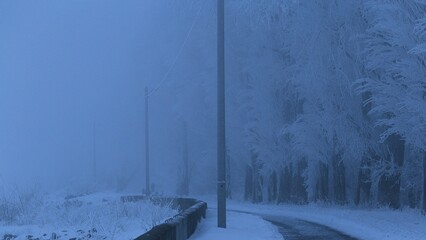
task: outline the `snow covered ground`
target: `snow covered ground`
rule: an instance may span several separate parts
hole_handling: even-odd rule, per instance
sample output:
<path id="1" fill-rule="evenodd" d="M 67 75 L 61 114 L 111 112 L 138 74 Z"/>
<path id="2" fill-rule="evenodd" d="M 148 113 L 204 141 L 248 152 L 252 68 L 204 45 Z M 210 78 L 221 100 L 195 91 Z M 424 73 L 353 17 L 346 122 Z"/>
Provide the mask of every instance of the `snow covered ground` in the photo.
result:
<path id="1" fill-rule="evenodd" d="M 201 222 L 193 236 L 191 236 L 190 240 L 235 240 L 239 239 L 250 240 L 264 240 L 268 239 L 273 240 L 281 240 L 283 239 L 277 228 L 270 223 L 265 221 L 258 216 L 243 213 L 229 212 L 227 216 L 227 229 L 217 228 L 217 219 L 216 210 L 211 209 L 208 210 L 206 219 Z"/>
<path id="2" fill-rule="evenodd" d="M 358 209 L 350 207 L 310 205 L 306 206 L 254 204 L 238 201 L 228 201 L 228 210 L 249 212 L 259 215 L 268 216 L 286 216 L 304 220 L 320 224 L 325 225 L 362 240 L 422 240 L 426 239 L 426 216 L 424 216 L 417 210 L 411 210 L 409 209 L 396 211 L 388 209 Z M 230 224 L 239 221 L 237 218 L 241 219 L 246 215 L 236 215 L 231 211 L 228 214 L 230 218 Z M 216 204 L 214 198 L 210 197 L 198 197 L 208 202 L 210 208 L 215 208 Z M 265 239 L 275 239 L 273 238 L 262 238 Z"/>
<path id="3" fill-rule="evenodd" d="M 154 226 L 175 215 L 177 211 L 167 207 L 156 206 L 149 202 L 124 203 L 120 201 L 121 194 L 115 193 L 98 193 L 94 194 L 78 196 L 48 195 L 34 194 L 32 195 L 20 194 L 13 196 L 0 196 L 0 239 L 16 240 L 25 239 L 76 239 L 76 240 L 91 239 L 117 239 L 122 240 L 133 239 L 142 234 Z"/>
<path id="4" fill-rule="evenodd" d="M 53 235 L 58 239 L 68 239 L 72 238 L 81 239 L 118 239 L 122 240 L 133 239 L 152 227 L 178 213 L 170 208 L 155 206 L 148 202 L 128 203 L 122 203 L 119 197 L 123 194 L 111 193 L 101 193 L 86 195 L 74 196 L 30 194 L 25 193 L 5 196 L 0 194 L 0 239 L 37 239 L 44 240 L 51 239 Z M 418 210 L 363 209 L 358 208 L 320 205 L 297 206 L 293 205 L 281 205 L 253 204 L 241 201 L 228 201 L 228 225 L 226 229 L 220 229 L 216 227 L 216 205 L 215 198 L 211 196 L 198 196 L 197 198 L 208 202 L 209 206 L 206 219 L 201 222 L 191 240 L 236 239 L 259 240 L 268 239 L 275 240 L 282 239 L 276 227 L 270 223 L 263 220 L 260 216 L 284 216 L 291 217 L 325 225 L 362 240 L 424 240 L 426 235 L 426 216 L 421 215 Z"/>

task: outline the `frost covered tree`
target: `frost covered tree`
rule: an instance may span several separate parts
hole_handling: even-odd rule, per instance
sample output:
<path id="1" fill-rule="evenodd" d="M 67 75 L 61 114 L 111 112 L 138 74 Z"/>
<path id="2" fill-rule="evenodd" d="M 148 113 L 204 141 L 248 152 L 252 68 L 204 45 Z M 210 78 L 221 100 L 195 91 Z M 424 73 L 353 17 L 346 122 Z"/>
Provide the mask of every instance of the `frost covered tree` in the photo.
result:
<path id="1" fill-rule="evenodd" d="M 369 27 L 364 36 L 365 48 L 363 52 L 364 57 L 365 77 L 359 81 L 359 92 L 368 93 L 370 97 L 365 102 L 371 106 L 370 114 L 382 132 L 380 140 L 387 145 L 388 155 L 385 160 L 381 163 L 379 187 L 379 202 L 386 203 L 397 209 L 400 205 L 401 175 L 410 173 L 404 170 L 404 166 L 420 159 L 406 159 L 406 145 L 415 151 L 425 151 L 425 111 L 426 107 L 425 94 L 425 89 L 424 34 L 424 19 L 426 12 L 426 6 L 423 1 L 364 1 L 364 8 Z"/>
<path id="2" fill-rule="evenodd" d="M 310 201 L 323 201 L 341 204 L 381 204 L 397 208 L 403 205 L 420 208 L 422 199 L 426 199 L 425 180 L 426 163 L 425 152 L 426 87 L 425 80 L 426 23 L 425 2 L 413 0 L 359 0 L 349 1 L 327 0 L 305 1 L 275 0 L 233 0 L 227 2 L 227 135 L 232 188 L 239 190 L 251 201 L 288 202 L 304 203 Z M 186 86 L 182 84 L 183 92 L 197 94 L 187 95 L 176 103 L 184 105 L 209 94 L 206 87 L 199 85 Z M 195 46 L 192 58 L 197 60 L 190 64 L 201 66 L 201 59 L 211 53 L 200 46 Z M 191 117 L 185 116 L 190 123 L 203 121 L 200 114 Z M 196 108 L 199 113 L 212 103 L 200 105 Z M 204 74 L 211 73 L 212 69 L 205 68 Z M 207 114 L 204 119 L 211 117 Z"/>
<path id="3" fill-rule="evenodd" d="M 244 139 L 239 146 L 239 150 L 231 152 L 246 156 L 246 198 L 250 198 L 254 201 L 276 201 L 281 194 L 279 182 L 283 170 L 286 164 L 282 142 L 279 135 L 283 115 L 282 111 L 284 102 L 281 85 L 286 81 L 282 77 L 284 72 L 282 67 L 286 60 L 282 58 L 282 36 L 283 18 L 286 14 L 285 4 L 281 1 L 274 1 L 267 4 L 257 1 L 232 1 L 231 5 L 232 24 L 230 38 L 231 43 L 238 42 L 239 48 L 231 50 L 230 62 L 239 62 L 231 70 L 232 79 L 239 79 L 239 81 L 231 83 L 233 94 L 239 96 L 234 99 L 236 108 L 241 115 L 245 126 L 241 129 L 231 129 L 231 136 L 237 134 Z M 275 16 L 271 16 L 271 10 Z"/>
<path id="4" fill-rule="evenodd" d="M 295 64 L 289 67 L 293 84 L 297 87 L 298 95 L 303 104 L 303 113 L 293 122 L 284 126 L 284 134 L 290 136 L 294 154 L 308 161 L 306 180 L 310 200 L 323 200 L 344 203 L 352 200 L 355 194 L 357 181 L 356 171 L 359 167 L 361 158 L 367 150 L 367 135 L 364 130 L 366 123 L 362 117 L 361 100 L 353 93 L 351 85 L 360 75 L 359 67 L 360 63 L 356 55 L 357 49 L 354 45 L 354 35 L 364 30 L 360 20 L 361 16 L 356 2 L 326 1 L 306 2 L 293 5 L 292 21 L 289 25 L 290 42 L 287 46 Z"/>
<path id="5" fill-rule="evenodd" d="M 400 182 L 403 169 L 409 174 L 411 166 L 418 166 L 419 158 L 410 165 L 403 166 L 406 143 L 414 147 L 415 151 L 424 151 L 424 134 L 415 134 L 425 131 L 424 114 L 424 43 L 423 3 L 418 1 L 294 1 L 275 0 L 266 4 L 261 1 L 231 1 L 236 16 L 235 25 L 237 31 L 231 40 L 240 44 L 232 60 L 239 61 L 238 74 L 232 75 L 241 79 L 242 113 L 245 117 L 245 146 L 251 154 L 250 160 L 246 160 L 251 167 L 251 174 L 257 178 L 251 193 L 260 191 L 261 199 L 268 200 L 268 192 L 272 189 L 277 192 L 275 201 L 295 199 L 296 189 L 306 187 L 309 201 L 322 201 L 366 203 L 376 200 L 396 208 L 400 206 L 401 190 Z M 296 186 L 298 174 L 303 176 L 303 184 Z"/>

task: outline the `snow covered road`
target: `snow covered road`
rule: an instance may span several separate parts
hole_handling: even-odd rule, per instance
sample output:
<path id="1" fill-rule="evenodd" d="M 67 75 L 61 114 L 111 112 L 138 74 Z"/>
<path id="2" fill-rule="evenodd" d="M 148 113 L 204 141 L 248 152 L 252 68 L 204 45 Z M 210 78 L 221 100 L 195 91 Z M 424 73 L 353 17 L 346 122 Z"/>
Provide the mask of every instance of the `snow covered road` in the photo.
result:
<path id="1" fill-rule="evenodd" d="M 297 218 L 280 215 L 267 215 L 248 211 L 234 210 L 228 210 L 228 215 L 238 213 L 245 217 L 250 216 L 257 216 L 268 222 L 272 223 L 276 228 L 277 226 L 279 232 L 285 240 L 358 240 L 358 239 L 341 232 L 328 226 L 303 220 Z"/>
<path id="2" fill-rule="evenodd" d="M 253 215 L 267 217 L 274 216 L 274 219 L 267 220 L 293 219 L 298 224 L 311 224 L 308 228 L 312 229 L 319 225 L 324 226 L 327 230 L 335 229 L 334 233 L 339 232 L 342 238 L 321 238 L 319 237 L 309 238 L 309 234 L 303 232 L 305 229 L 292 228 L 289 232 L 293 234 L 298 231 L 302 234 L 305 234 L 305 238 L 294 238 L 294 234 L 293 239 L 311 240 L 314 239 L 325 239 L 329 240 L 338 239 L 350 240 L 354 239 L 365 240 L 424 240 L 426 235 L 426 217 L 414 209 L 393 210 L 384 208 L 379 209 L 377 208 L 359 208 L 348 206 L 337 206 L 317 205 L 313 204 L 307 205 L 289 205 L 253 204 L 242 201 L 228 200 L 228 213 L 250 213 Z M 208 202 L 210 210 L 216 208 L 216 202 L 214 196 L 197 196 L 197 198 Z M 290 233 L 285 240 L 292 240 Z M 280 232 L 284 231 L 286 227 L 280 227 Z M 284 220 L 284 225 L 290 223 Z"/>

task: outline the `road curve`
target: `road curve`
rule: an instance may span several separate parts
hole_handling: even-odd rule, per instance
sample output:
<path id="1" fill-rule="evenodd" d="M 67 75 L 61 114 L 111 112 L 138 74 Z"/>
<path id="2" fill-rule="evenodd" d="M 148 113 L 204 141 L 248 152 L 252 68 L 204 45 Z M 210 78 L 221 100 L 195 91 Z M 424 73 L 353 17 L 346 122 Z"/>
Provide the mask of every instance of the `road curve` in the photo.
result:
<path id="1" fill-rule="evenodd" d="M 355 238 L 345 234 L 326 226 L 310 222 L 297 219 L 279 216 L 262 216 L 264 220 L 265 220 L 270 222 L 279 228 L 279 232 L 281 233 L 285 240 L 359 240 Z"/>

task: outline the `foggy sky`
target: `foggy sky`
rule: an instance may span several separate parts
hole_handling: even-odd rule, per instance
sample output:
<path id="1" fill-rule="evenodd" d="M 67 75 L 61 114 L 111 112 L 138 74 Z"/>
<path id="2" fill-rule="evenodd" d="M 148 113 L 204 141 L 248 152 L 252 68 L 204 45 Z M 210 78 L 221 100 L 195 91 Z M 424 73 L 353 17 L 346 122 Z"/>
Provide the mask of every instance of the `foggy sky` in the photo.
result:
<path id="1" fill-rule="evenodd" d="M 184 37 L 184 33 L 188 26 L 178 24 L 185 23 L 173 7 L 165 8 L 167 1 L 122 1 L 88 0 L 61 1 L 0 1 L 0 173 L 1 181 L 17 184 L 35 183 L 45 186 L 61 186 L 76 182 L 91 182 L 93 178 L 93 129 L 96 124 L 96 158 L 98 162 L 98 178 L 110 178 L 119 171 L 133 177 L 133 185 L 137 186 L 145 177 L 138 173 L 144 163 L 144 86 L 153 88 L 163 76 Z M 159 91 L 152 101 L 152 158 L 165 158 L 164 148 L 179 150 L 173 143 L 165 141 L 173 128 L 171 92 Z M 103 179 L 104 183 L 114 179 Z"/>

